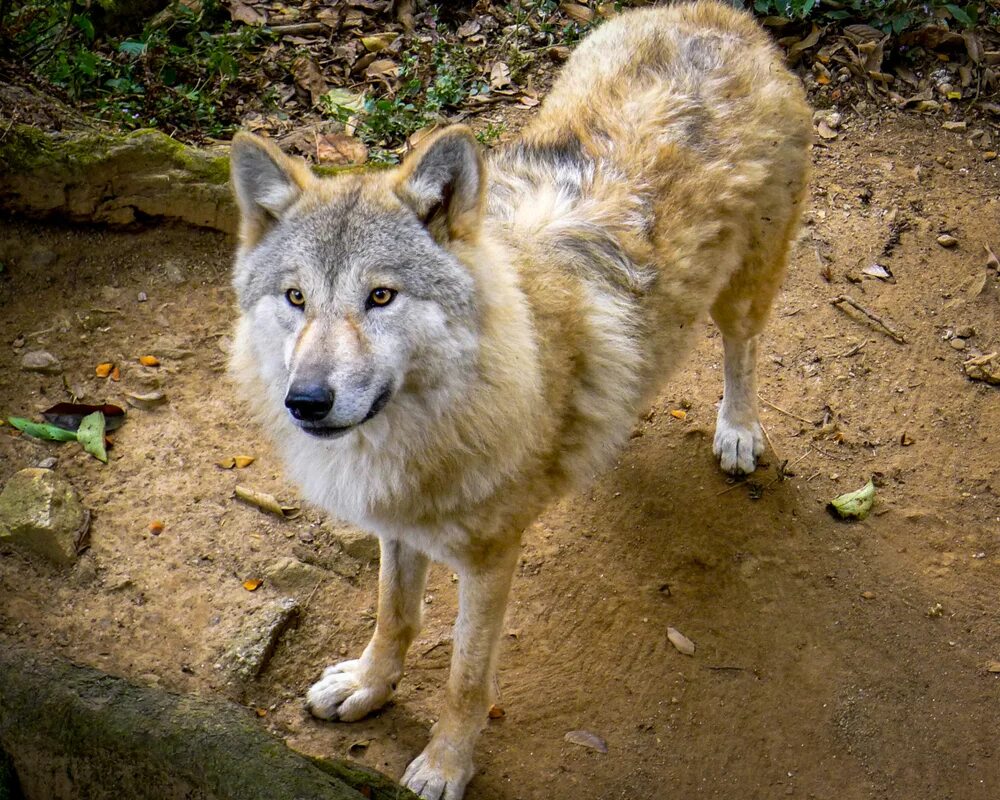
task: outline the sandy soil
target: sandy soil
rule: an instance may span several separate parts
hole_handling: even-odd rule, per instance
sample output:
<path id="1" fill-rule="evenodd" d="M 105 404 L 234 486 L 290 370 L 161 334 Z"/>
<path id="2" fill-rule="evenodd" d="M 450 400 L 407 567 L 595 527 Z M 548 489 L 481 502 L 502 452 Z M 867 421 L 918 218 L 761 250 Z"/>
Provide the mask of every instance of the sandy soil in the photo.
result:
<path id="1" fill-rule="evenodd" d="M 1000 169 L 958 133 L 942 132 L 933 119 L 850 120 L 842 137 L 817 150 L 809 214 L 760 356 L 763 415 L 773 449 L 751 483 L 729 483 L 711 456 L 711 432 L 721 389 L 721 345 L 711 325 L 682 373 L 669 385 L 612 470 L 550 510 L 527 533 L 508 615 L 498 686 L 505 717 L 490 722 L 482 738 L 469 798 L 914 798 L 985 800 L 1000 797 L 1000 677 L 985 668 L 1000 657 L 1000 390 L 965 378 L 962 359 L 1000 348 L 1000 279 L 986 267 L 984 243 L 1000 249 Z M 300 696 L 326 664 L 360 651 L 373 627 L 377 565 L 340 551 L 337 527 L 314 508 L 287 522 L 231 499 L 237 482 L 295 500 L 295 493 L 225 377 L 225 351 L 233 316 L 228 279 L 232 243 L 214 233 L 171 227 L 128 233 L 2 222 L 0 237 L 0 411 L 28 416 L 80 389 L 89 401 L 123 402 L 124 394 L 160 386 L 170 400 L 161 410 L 131 410 L 105 467 L 71 445 L 45 445 L 0 428 L 0 480 L 51 455 L 94 513 L 91 547 L 72 570 L 61 572 L 10 553 L 0 554 L 0 641 L 25 643 L 144 682 L 186 692 L 233 692 L 217 664 L 238 630 L 281 594 L 267 581 L 252 593 L 241 584 L 285 556 L 321 567 L 322 582 L 297 592 L 306 610 L 262 676 L 241 694 L 289 744 L 306 752 L 353 757 L 395 776 L 424 745 L 446 675 L 456 591 L 450 573 L 435 569 L 426 598 L 426 624 L 395 702 L 375 717 L 350 725 L 317 722 L 304 712 Z M 875 513 L 861 523 L 836 522 L 824 508 L 831 497 L 859 487 L 875 473 L 880 485 Z M 846 293 L 888 320 L 907 340 L 900 345 L 862 317 L 829 304 Z M 62 360 L 62 377 L 21 372 L 21 354 L 41 347 Z M 607 740 L 606 755 L 563 740 L 569 730 L 587 730 Z M 666 640 L 671 625 L 697 643 L 694 657 L 681 656 Z M 244 471 L 223 470 L 214 462 L 244 452 L 257 457 Z M 94 377 L 94 365 L 107 360 L 122 366 L 119 383 Z M 861 276 L 875 262 L 892 270 L 893 283 Z M 975 329 L 959 351 L 949 337 L 965 326 Z M 935 243 L 942 231 L 959 239 L 953 250 Z M 141 367 L 136 358 L 156 354 L 163 366 Z"/>

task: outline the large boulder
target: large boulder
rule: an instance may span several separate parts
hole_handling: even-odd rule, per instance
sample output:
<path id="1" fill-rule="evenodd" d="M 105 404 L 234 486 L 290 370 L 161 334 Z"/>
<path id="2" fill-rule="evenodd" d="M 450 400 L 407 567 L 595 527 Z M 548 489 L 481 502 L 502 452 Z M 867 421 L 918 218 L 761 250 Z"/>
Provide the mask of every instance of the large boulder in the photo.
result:
<path id="1" fill-rule="evenodd" d="M 23 552 L 38 556 L 60 566 L 70 565 L 76 559 L 79 545 L 89 526 L 90 511 L 85 509 L 73 487 L 51 470 L 39 468 L 23 469 L 10 478 L 0 495 L 0 544 L 9 545 Z"/>

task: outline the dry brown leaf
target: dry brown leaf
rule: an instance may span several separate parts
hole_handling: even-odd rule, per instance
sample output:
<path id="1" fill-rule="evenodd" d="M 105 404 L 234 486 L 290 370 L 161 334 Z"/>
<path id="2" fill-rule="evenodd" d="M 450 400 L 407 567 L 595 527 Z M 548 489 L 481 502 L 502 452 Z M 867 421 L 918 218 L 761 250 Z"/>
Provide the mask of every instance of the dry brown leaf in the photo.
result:
<path id="1" fill-rule="evenodd" d="M 498 705 L 494 704 L 489 708 L 488 715 L 489 719 L 499 719 L 505 717 L 506 713 L 504 709 Z"/>
<path id="2" fill-rule="evenodd" d="M 281 505 L 273 495 L 237 485 L 234 489 L 235 496 L 240 499 L 263 510 L 288 519 L 294 519 L 300 515 L 301 511 L 298 507 Z"/>
<path id="3" fill-rule="evenodd" d="M 120 381 L 121 377 L 121 372 L 119 366 L 114 366 L 109 375 L 110 380 L 116 382 Z"/>
<path id="4" fill-rule="evenodd" d="M 262 585 L 263 581 L 258 578 L 249 578 L 242 582 L 242 585 L 244 589 L 251 592 L 255 591 Z"/>
<path id="5" fill-rule="evenodd" d="M 293 61 L 292 69 L 295 82 L 299 88 L 309 94 L 311 105 L 318 104 L 320 98 L 327 92 L 328 86 L 320 68 L 316 61 L 308 56 L 300 56 Z"/>
<path id="6" fill-rule="evenodd" d="M 591 9 L 584 5 L 578 3 L 568 2 L 562 2 L 559 9 L 567 16 L 576 22 L 582 24 L 590 23 L 593 19 L 594 13 Z"/>
<path id="7" fill-rule="evenodd" d="M 390 46 L 400 35 L 392 32 L 385 33 L 377 34 L 361 37 L 361 41 L 366 50 L 373 53 L 383 50 Z"/>
<path id="8" fill-rule="evenodd" d="M 378 59 L 370 63 L 364 71 L 365 76 L 371 79 L 395 77 L 398 75 L 398 66 L 392 59 Z"/>
<path id="9" fill-rule="evenodd" d="M 165 528 L 165 523 L 160 520 L 153 520 L 149 525 L 149 530 L 152 535 L 160 535 Z"/>
<path id="10" fill-rule="evenodd" d="M 367 146 L 357 138 L 341 133 L 316 135 L 316 157 L 318 162 L 337 165 L 350 165 L 363 164 L 367 159 L 368 153 Z"/>
<path id="11" fill-rule="evenodd" d="M 144 355 L 139 358 L 139 363 L 145 366 L 149 366 L 154 367 L 160 365 L 160 361 L 156 356 L 150 355 Z"/>
<path id="12" fill-rule="evenodd" d="M 509 66 L 504 61 L 497 61 L 493 63 L 490 73 L 490 87 L 494 90 L 500 89 L 511 85 L 511 75 Z"/>
<path id="13" fill-rule="evenodd" d="M 790 59 L 796 56 L 805 50 L 815 46 L 819 41 L 822 31 L 817 25 L 813 24 L 811 32 L 804 38 L 788 48 L 787 54 Z"/>
<path id="14" fill-rule="evenodd" d="M 606 742 L 599 736 L 591 732 L 583 730 L 574 730 L 566 733 L 564 737 L 565 741 L 574 744 L 592 749 L 602 753 L 608 753 L 608 748 Z"/>
<path id="15" fill-rule="evenodd" d="M 668 627 L 667 632 L 667 637 L 671 644 L 682 654 L 690 656 L 695 653 L 695 644 L 683 634 L 673 627 Z"/>
<path id="16" fill-rule="evenodd" d="M 967 53 L 971 61 L 976 64 L 982 63 L 983 55 L 983 48 L 978 36 L 974 31 L 966 31 L 962 33 L 965 44 Z"/>
<path id="17" fill-rule="evenodd" d="M 100 378 L 106 378 L 110 376 L 115 364 L 108 362 L 104 362 L 96 365 L 95 372 L 96 376 Z"/>
<path id="18" fill-rule="evenodd" d="M 235 22 L 241 22 L 247 25 L 261 26 L 266 23 L 266 18 L 254 8 L 239 0 L 230 0 L 229 9 L 231 19 Z"/>
<path id="19" fill-rule="evenodd" d="M 481 29 L 481 25 L 479 21 L 474 18 L 463 23 L 457 30 L 457 35 L 461 38 L 468 38 L 478 33 Z"/>

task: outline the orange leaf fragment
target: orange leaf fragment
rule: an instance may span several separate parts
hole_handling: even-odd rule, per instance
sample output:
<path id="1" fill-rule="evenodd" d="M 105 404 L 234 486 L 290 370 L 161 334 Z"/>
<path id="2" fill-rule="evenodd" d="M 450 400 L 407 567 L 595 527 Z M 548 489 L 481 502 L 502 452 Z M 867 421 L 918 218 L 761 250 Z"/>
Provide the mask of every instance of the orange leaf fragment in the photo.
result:
<path id="1" fill-rule="evenodd" d="M 149 525 L 149 529 L 150 533 L 154 535 L 158 535 L 164 531 L 165 525 L 164 521 L 158 520 L 153 520 Z"/>
<path id="2" fill-rule="evenodd" d="M 256 590 L 262 585 L 263 581 L 260 579 L 255 578 L 251 578 L 244 581 L 242 585 L 244 589 L 251 592 Z"/>
<path id="3" fill-rule="evenodd" d="M 266 716 L 269 711 L 265 708 L 257 707 L 255 711 L 257 717 L 262 718 Z"/>
<path id="4" fill-rule="evenodd" d="M 506 713 L 503 707 L 493 704 L 488 711 L 488 715 L 490 719 L 496 719 L 503 718 Z"/>
<path id="5" fill-rule="evenodd" d="M 676 409 L 674 410 L 670 410 L 670 415 L 678 420 L 682 420 L 686 419 L 687 413 L 684 409 Z"/>
<path id="6" fill-rule="evenodd" d="M 105 378 L 109 377 L 114 367 L 114 364 L 110 362 L 104 362 L 96 365 L 95 372 L 96 376 L 100 378 Z"/>
<path id="7" fill-rule="evenodd" d="M 121 375 L 119 367 L 115 366 L 111 371 L 109 376 L 112 381 L 116 382 L 120 381 Z"/>
<path id="8" fill-rule="evenodd" d="M 144 355 L 139 358 L 139 363 L 145 366 L 155 367 L 160 365 L 160 361 L 156 356 L 150 355 Z"/>

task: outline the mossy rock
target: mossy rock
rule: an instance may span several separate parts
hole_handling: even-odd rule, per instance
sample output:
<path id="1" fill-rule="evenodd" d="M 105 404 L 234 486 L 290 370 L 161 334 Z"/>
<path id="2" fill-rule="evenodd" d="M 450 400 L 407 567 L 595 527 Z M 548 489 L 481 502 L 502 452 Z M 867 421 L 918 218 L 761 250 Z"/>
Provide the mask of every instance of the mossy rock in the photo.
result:
<path id="1" fill-rule="evenodd" d="M 16 772 L 7 785 L 20 787 L 28 798 L 108 800 L 245 800 L 249 798 L 329 800 L 416 800 L 416 796 L 384 776 L 359 764 L 304 757 L 264 730 L 250 710 L 215 699 L 183 695 L 137 686 L 122 679 L 16 648 L 0 647 L 0 752 L 6 751 Z"/>

